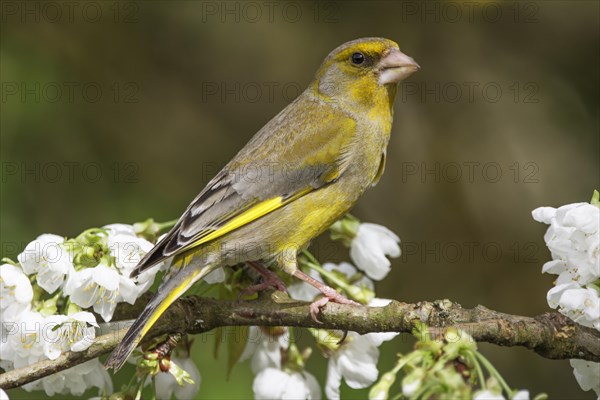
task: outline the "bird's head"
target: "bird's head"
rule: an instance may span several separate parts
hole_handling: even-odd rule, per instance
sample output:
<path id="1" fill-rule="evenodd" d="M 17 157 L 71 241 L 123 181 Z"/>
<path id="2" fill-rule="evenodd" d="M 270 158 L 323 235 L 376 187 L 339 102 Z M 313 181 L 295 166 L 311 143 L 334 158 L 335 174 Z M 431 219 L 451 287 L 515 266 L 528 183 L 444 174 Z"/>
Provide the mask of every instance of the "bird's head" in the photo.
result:
<path id="1" fill-rule="evenodd" d="M 397 83 L 401 81 L 419 69 L 419 65 L 410 57 L 401 52 L 398 45 L 393 41 L 383 38 L 362 38 L 343 44 L 332 51 L 326 58 L 320 67 L 315 77 L 314 88 L 322 98 L 363 106 L 378 106 L 381 101 L 391 105 L 395 96 Z"/>

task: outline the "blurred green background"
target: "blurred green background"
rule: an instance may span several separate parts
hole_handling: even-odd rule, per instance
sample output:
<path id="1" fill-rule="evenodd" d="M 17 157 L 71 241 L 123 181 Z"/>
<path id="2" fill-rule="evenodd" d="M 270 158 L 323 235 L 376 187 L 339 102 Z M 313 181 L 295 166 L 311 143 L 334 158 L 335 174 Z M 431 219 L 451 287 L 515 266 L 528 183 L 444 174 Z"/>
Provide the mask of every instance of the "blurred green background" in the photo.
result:
<path id="1" fill-rule="evenodd" d="M 364 220 L 387 225 L 403 239 L 403 257 L 393 261 L 393 272 L 376 286 L 378 296 L 410 302 L 448 298 L 470 308 L 479 304 L 508 313 L 535 315 L 549 310 L 545 298 L 554 278 L 541 275 L 541 266 L 550 256 L 543 242 L 544 226 L 532 220 L 530 213 L 534 207 L 588 201 L 599 184 L 599 3 L 594 1 L 492 2 L 351 1 L 347 2 L 203 2 L 199 1 L 73 2 L 2 2 L 1 38 L 1 255 L 14 258 L 29 240 L 46 231 L 73 237 L 86 228 L 114 222 L 133 222 L 152 217 L 160 221 L 176 218 L 208 180 L 273 116 L 307 85 L 323 58 L 337 45 L 362 36 L 383 36 L 394 40 L 423 67 L 403 84 L 396 103 L 395 118 L 386 171 L 378 185 L 363 197 L 352 213 Z M 484 344 L 480 346 L 513 387 L 548 393 L 551 398 L 594 398 L 578 388 L 568 361 L 549 361 L 521 348 L 502 348 Z M 215 367 L 211 339 L 198 339 L 194 354 L 203 378 L 198 398 L 246 398 L 252 395 L 252 375 L 247 364 L 237 366 L 227 382 L 224 359 Z M 383 346 L 379 371 L 389 369 L 397 352 L 409 351 L 413 341 L 405 336 Z M 319 239 L 316 251 L 323 261 L 347 259 L 347 253 Z M 308 365 L 323 385 L 327 362 L 315 354 Z M 39 398 L 40 393 L 10 392 L 11 398 Z M 364 398 L 367 392 L 345 390 L 344 397 Z M 126 382 L 128 370 L 116 382 Z"/>

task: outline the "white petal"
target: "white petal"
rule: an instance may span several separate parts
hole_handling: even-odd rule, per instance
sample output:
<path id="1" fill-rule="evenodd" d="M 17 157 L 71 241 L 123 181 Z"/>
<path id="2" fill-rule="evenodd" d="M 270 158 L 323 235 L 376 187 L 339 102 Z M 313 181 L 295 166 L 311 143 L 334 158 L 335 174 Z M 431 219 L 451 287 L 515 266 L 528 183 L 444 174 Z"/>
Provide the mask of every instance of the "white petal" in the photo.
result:
<path id="1" fill-rule="evenodd" d="M 138 297 L 142 293 L 139 287 L 130 279 L 121 275 L 119 278 L 119 293 L 123 300 L 130 304 L 134 304 Z"/>
<path id="2" fill-rule="evenodd" d="M 572 226 L 585 233 L 591 234 L 599 231 L 600 219 L 600 207 L 585 203 L 581 206 L 570 210 L 565 214 L 563 222 L 565 226 Z"/>
<path id="3" fill-rule="evenodd" d="M 339 350 L 335 355 L 337 359 L 337 365 L 343 378 L 350 387 L 355 389 L 367 387 L 377 380 L 378 372 L 376 365 L 379 355 L 379 350 L 375 347 L 369 344 L 369 340 L 362 336 L 357 335 L 354 340 Z"/>
<path id="4" fill-rule="evenodd" d="M 85 269 L 78 271 L 72 271 L 69 276 L 65 285 L 65 294 L 69 295 L 72 302 L 83 308 L 89 308 L 95 303 L 98 297 L 98 286 L 92 280 L 92 276 L 93 272 L 92 269 Z"/>
<path id="5" fill-rule="evenodd" d="M 253 384 L 253 391 L 256 400 L 265 400 L 280 399 L 284 393 L 289 379 L 289 375 L 281 370 L 274 368 L 266 368 L 256 375 Z"/>
<path id="6" fill-rule="evenodd" d="M 373 298 L 368 304 L 368 306 L 373 307 L 384 307 L 391 303 L 392 301 L 391 299 L 379 298 Z"/>
<path id="7" fill-rule="evenodd" d="M 178 384 L 174 377 L 170 373 L 166 372 L 160 372 L 154 377 L 154 382 L 156 394 L 156 398 L 159 400 L 166 400 L 171 399 L 176 388 Z"/>
<path id="8" fill-rule="evenodd" d="M 136 237 L 135 231 L 132 225 L 117 223 L 113 224 L 111 224 L 103 226 L 102 228 L 108 231 L 108 234 L 113 236 L 120 235 L 127 235 L 132 237 Z"/>
<path id="9" fill-rule="evenodd" d="M 281 347 L 279 339 L 263 334 L 262 339 L 258 347 L 252 357 L 251 366 L 252 371 L 256 374 L 261 371 L 267 368 L 279 368 L 281 365 Z"/>
<path id="10" fill-rule="evenodd" d="M 294 372 L 290 373 L 285 390 L 280 399 L 292 400 L 303 399 L 320 399 L 321 395 L 320 392 L 320 388 L 315 378 L 309 373 L 305 371 L 301 372 Z"/>
<path id="11" fill-rule="evenodd" d="M 325 388 L 325 394 L 329 400 L 336 400 L 340 398 L 341 373 L 338 368 L 335 358 L 330 358 L 328 362 L 327 377 Z"/>
<path id="12" fill-rule="evenodd" d="M 570 289 L 577 288 L 580 286 L 575 283 L 571 283 L 559 284 L 554 287 L 548 291 L 547 296 L 547 300 L 548 304 L 551 308 L 556 309 L 559 305 L 561 297 L 564 291 Z"/>
<path id="13" fill-rule="evenodd" d="M 500 393 L 494 393 L 488 390 L 484 390 L 475 393 L 474 400 L 505 400 L 504 396 Z"/>
<path id="14" fill-rule="evenodd" d="M 84 331 L 83 337 L 79 340 L 70 345 L 70 350 L 74 352 L 79 352 L 83 351 L 87 349 L 94 343 L 95 334 L 93 328 L 89 328 Z"/>
<path id="15" fill-rule="evenodd" d="M 69 316 L 72 319 L 79 321 L 85 322 L 93 326 L 98 327 L 98 325 L 95 317 L 93 313 L 84 311 L 81 311 L 76 313 Z"/>
<path id="16" fill-rule="evenodd" d="M 519 391 L 513 396 L 511 400 L 529 400 L 530 398 L 529 391 L 525 390 L 520 390 L 522 391 Z"/>
<path id="17" fill-rule="evenodd" d="M 308 387 L 309 395 L 308 399 L 315 400 L 320 400 L 322 396 L 321 395 L 321 389 L 319 384 L 315 377 L 311 374 L 305 371 L 302 373 L 305 379 L 307 387 Z"/>
<path id="18" fill-rule="evenodd" d="M 201 376 L 199 371 L 194 361 L 190 358 L 177 358 L 176 356 L 175 360 L 180 366 L 183 369 L 188 372 L 191 378 L 195 382 L 192 384 L 186 383 L 182 386 L 177 386 L 175 390 L 175 397 L 179 400 L 186 400 L 195 398 L 199 390 L 201 382 Z"/>
<path id="19" fill-rule="evenodd" d="M 547 224 L 550 224 L 556 213 L 556 209 L 552 207 L 541 207 L 534 209 L 532 212 L 532 216 L 534 220 Z"/>
<path id="20" fill-rule="evenodd" d="M 250 358 L 254 354 L 260 343 L 261 338 L 261 334 L 260 329 L 256 326 L 250 326 L 248 331 L 248 335 L 245 347 L 238 361 L 242 362 Z"/>
<path id="21" fill-rule="evenodd" d="M 554 260 L 547 262 L 543 265 L 542 272 L 542 273 L 555 274 L 557 275 L 565 271 L 567 267 L 567 265 L 564 261 L 560 260 Z"/>
<path id="22" fill-rule="evenodd" d="M 583 309 L 585 301 L 587 298 L 587 290 L 578 288 L 576 289 L 568 289 L 564 291 L 559 301 L 560 305 L 563 309 L 570 310 Z"/>
<path id="23" fill-rule="evenodd" d="M 359 231 L 362 227 L 362 231 L 366 231 L 370 233 L 368 234 L 374 235 L 381 238 L 390 238 L 396 242 L 400 242 L 400 238 L 393 232 L 389 229 L 384 226 L 378 224 L 370 223 L 361 223 L 359 227 Z"/>
<path id="24" fill-rule="evenodd" d="M 354 240 L 351 245 L 350 252 L 350 256 L 357 266 L 362 270 L 372 279 L 377 280 L 381 280 L 386 277 L 390 270 L 391 262 L 386 258 L 384 254 L 380 252 L 376 253 L 377 249 L 374 248 L 367 243 Z"/>
<path id="25" fill-rule="evenodd" d="M 116 290 L 119 286 L 119 273 L 114 269 L 107 266 L 103 264 L 101 264 L 96 267 L 92 269 L 92 278 L 96 284 L 110 291 Z"/>
<path id="26" fill-rule="evenodd" d="M 592 389 L 595 391 L 597 396 L 600 396 L 600 363 L 596 363 L 588 361 L 576 359 L 571 359 L 570 363 L 574 370 L 573 372 L 577 381 L 581 388 L 585 391 Z"/>
<path id="27" fill-rule="evenodd" d="M 14 298 L 18 303 L 27 304 L 31 302 L 33 297 L 33 289 L 27 276 L 19 268 L 9 264 L 4 264 L 0 266 L 0 282 L 3 282 L 3 285 L 7 287 L 14 287 Z M 3 303 L 0 307 L 4 307 Z M 3 301 L 7 301 L 5 298 Z"/>
<path id="28" fill-rule="evenodd" d="M 31 274 L 36 273 L 41 266 L 46 265 L 48 261 L 53 262 L 59 261 L 65 251 L 64 249 L 60 247 L 60 244 L 64 243 L 64 238 L 60 236 L 52 234 L 42 234 L 26 246 L 23 252 L 19 254 L 17 258 L 26 274 Z"/>
<path id="29" fill-rule="evenodd" d="M 204 280 L 209 284 L 213 284 L 220 283 L 224 281 L 226 277 L 223 268 L 219 268 L 215 270 L 214 270 L 204 277 Z"/>
<path id="30" fill-rule="evenodd" d="M 94 311 L 101 315 L 105 322 L 109 322 L 112 318 L 114 312 L 116 308 L 117 304 L 116 300 L 112 299 L 103 299 L 95 303 L 93 307 Z"/>
<path id="31" fill-rule="evenodd" d="M 288 287 L 288 293 L 292 299 L 304 301 L 309 302 L 313 301 L 316 296 L 319 295 L 320 291 L 309 284 L 303 282 L 295 283 L 289 286 Z"/>

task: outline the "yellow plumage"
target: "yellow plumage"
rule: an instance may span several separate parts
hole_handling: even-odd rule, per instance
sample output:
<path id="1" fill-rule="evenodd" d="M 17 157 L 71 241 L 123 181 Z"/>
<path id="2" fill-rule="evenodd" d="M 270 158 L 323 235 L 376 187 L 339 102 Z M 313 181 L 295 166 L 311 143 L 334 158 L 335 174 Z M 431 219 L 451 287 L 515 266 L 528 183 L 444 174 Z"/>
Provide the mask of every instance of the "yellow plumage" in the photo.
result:
<path id="1" fill-rule="evenodd" d="M 384 169 L 386 149 L 392 125 L 393 105 L 398 82 L 418 69 L 418 65 L 409 57 L 400 52 L 396 43 L 383 38 L 365 38 L 343 44 L 328 55 L 318 70 L 313 81 L 299 97 L 264 126 L 236 156 L 213 178 L 188 207 L 176 225 L 146 256 L 134 271 L 134 275 L 170 257 L 174 258 L 155 296 L 132 326 L 119 346 L 111 355 L 106 365 L 118 369 L 164 311 L 194 283 L 215 269 L 249 261 L 276 261 L 287 273 L 296 274 L 296 253 L 349 210 L 364 191 L 378 181 Z"/>

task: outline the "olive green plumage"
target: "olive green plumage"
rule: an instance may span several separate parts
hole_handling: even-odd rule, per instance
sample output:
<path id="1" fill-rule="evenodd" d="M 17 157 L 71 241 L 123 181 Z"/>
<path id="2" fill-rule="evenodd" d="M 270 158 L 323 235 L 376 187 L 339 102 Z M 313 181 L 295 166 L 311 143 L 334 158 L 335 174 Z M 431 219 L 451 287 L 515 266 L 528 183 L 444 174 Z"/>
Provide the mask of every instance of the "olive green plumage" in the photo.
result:
<path id="1" fill-rule="evenodd" d="M 215 269 L 247 261 L 274 261 L 288 272 L 295 270 L 297 252 L 347 212 L 367 188 L 376 183 L 383 171 L 392 122 L 393 106 L 398 82 L 418 68 L 414 61 L 400 52 L 396 43 L 383 38 L 365 38 L 346 43 L 332 51 L 320 66 L 313 81 L 301 95 L 264 126 L 234 158 L 213 178 L 188 207 L 174 228 L 141 261 L 133 275 L 172 256 L 173 261 L 155 297 L 130 329 L 123 341 L 107 362 L 107 367 L 119 368 L 162 312 L 192 284 Z"/>

